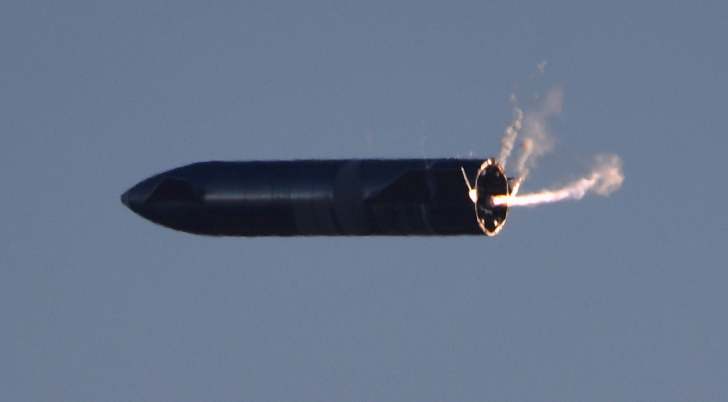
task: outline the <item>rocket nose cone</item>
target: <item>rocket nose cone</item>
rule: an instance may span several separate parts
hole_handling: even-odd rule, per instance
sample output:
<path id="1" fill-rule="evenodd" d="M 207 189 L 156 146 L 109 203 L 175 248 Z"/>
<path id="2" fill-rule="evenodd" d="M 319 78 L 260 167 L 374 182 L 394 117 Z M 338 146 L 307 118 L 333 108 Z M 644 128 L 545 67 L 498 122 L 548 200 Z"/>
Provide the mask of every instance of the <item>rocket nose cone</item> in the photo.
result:
<path id="1" fill-rule="evenodd" d="M 130 208 L 129 201 L 129 197 L 128 192 L 129 191 L 125 192 L 121 195 L 121 201 L 126 207 Z"/>

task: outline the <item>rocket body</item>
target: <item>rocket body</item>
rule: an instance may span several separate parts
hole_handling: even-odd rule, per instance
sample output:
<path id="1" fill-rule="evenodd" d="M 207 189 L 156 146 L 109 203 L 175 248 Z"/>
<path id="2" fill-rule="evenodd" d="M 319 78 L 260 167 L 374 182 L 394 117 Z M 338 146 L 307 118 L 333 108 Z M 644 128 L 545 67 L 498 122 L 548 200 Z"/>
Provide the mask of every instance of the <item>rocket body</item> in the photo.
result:
<path id="1" fill-rule="evenodd" d="M 452 159 L 367 159 L 363 160 L 315 160 L 226 162 L 216 161 L 195 163 L 152 176 L 133 187 L 122 195 L 122 202 L 137 214 L 153 222 L 174 229 L 195 234 L 219 236 L 278 236 L 459 235 L 493 235 L 498 233 L 504 224 L 508 210 L 507 206 L 493 207 L 490 203 L 491 196 L 508 194 L 508 180 L 496 160 Z"/>

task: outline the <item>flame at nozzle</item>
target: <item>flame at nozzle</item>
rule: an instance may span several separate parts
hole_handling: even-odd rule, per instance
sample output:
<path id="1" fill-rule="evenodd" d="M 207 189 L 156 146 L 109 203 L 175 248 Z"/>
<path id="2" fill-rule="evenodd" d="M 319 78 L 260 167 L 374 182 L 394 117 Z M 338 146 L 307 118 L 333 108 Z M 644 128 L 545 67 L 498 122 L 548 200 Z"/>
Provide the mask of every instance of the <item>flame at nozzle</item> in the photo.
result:
<path id="1" fill-rule="evenodd" d="M 490 203 L 494 206 L 532 206 L 544 203 L 549 203 L 569 199 L 579 200 L 590 191 L 606 197 L 620 187 L 624 179 L 622 168 L 623 163 L 617 155 L 601 155 L 596 157 L 596 162 L 593 170 L 590 175 L 573 182 L 560 189 L 554 190 L 546 190 L 536 193 L 516 196 L 517 186 L 511 195 L 506 194 L 491 196 Z"/>

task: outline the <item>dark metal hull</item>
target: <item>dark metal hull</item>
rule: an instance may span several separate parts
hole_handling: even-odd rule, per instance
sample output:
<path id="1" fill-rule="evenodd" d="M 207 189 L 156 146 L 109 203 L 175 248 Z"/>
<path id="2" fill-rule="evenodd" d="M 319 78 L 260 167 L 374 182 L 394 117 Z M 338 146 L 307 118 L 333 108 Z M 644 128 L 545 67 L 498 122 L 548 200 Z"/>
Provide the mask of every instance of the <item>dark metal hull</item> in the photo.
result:
<path id="1" fill-rule="evenodd" d="M 492 235 L 498 233 L 506 219 L 508 207 L 490 207 L 490 196 L 508 193 L 508 183 L 501 167 L 494 160 L 424 159 L 402 159 L 398 160 L 320 160 L 221 162 L 216 161 L 196 163 L 161 173 L 143 181 L 122 195 L 122 201 L 137 214 L 163 226 L 195 234 L 223 236 L 303 236 L 434 235 Z M 474 183 L 475 192 L 470 192 L 469 183 Z"/>

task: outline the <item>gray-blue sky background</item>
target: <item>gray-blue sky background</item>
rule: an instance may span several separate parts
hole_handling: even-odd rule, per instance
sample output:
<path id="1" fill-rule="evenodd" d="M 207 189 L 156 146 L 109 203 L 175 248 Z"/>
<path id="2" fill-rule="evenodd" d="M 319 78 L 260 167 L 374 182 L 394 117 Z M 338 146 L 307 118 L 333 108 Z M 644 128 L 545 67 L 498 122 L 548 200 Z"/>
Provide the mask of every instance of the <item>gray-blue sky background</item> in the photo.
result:
<path id="1" fill-rule="evenodd" d="M 728 399 L 727 140 L 728 112 L 728 6 L 723 2 L 510 2 L 503 4 L 416 2 L 60 2 L 4 1 L 0 9 L 0 400 L 35 400 L 293 400 L 644 401 Z M 608 151 L 623 158 L 626 181 L 611 197 L 512 210 L 504 230 L 497 237 L 240 239 L 205 238 L 170 231 L 137 217 L 119 202 L 121 192 L 152 174 L 198 160 L 326 158 L 495 156 L 511 115 L 510 94 L 516 93 L 525 111 L 539 107 L 535 96 L 555 87 L 564 90 L 563 114 L 551 126 L 556 142 L 554 153 L 541 159 L 523 191 L 566 182 L 587 170 L 592 155 Z M 544 74 L 530 78 L 540 61 L 549 61 Z"/>

